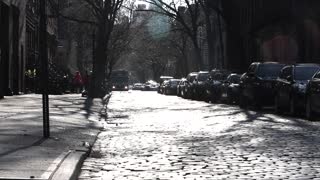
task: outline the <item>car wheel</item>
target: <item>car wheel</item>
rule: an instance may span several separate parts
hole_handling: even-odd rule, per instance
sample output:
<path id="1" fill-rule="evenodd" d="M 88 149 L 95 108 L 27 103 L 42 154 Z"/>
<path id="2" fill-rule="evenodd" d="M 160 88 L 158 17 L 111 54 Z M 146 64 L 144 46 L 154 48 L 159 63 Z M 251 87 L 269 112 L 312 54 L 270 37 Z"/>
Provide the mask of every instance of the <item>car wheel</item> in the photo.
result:
<path id="1" fill-rule="evenodd" d="M 283 112 L 280 104 L 279 97 L 277 94 L 275 97 L 275 108 L 274 106 L 275 113 L 280 114 L 284 113 Z"/>
<path id="2" fill-rule="evenodd" d="M 293 98 L 290 98 L 289 109 L 289 114 L 293 116 L 297 114 L 295 106 L 295 103 Z"/>
<path id="3" fill-rule="evenodd" d="M 309 120 L 316 120 L 314 119 L 315 117 L 314 113 L 312 109 L 312 105 L 310 99 L 311 98 L 307 98 L 306 105 L 306 118 Z"/>

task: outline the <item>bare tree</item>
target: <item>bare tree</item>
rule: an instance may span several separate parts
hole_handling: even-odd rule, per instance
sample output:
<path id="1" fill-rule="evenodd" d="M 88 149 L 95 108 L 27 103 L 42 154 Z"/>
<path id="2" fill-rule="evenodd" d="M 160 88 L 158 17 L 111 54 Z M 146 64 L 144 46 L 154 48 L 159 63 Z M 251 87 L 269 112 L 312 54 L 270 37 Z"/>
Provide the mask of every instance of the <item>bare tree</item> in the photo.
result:
<path id="1" fill-rule="evenodd" d="M 199 0 L 183 0 L 183 3 L 186 8 L 186 9 L 182 8 L 178 3 L 173 1 L 170 3 L 164 0 L 143 0 L 153 6 L 154 8 L 147 11 L 152 11 L 169 17 L 171 18 L 179 24 L 181 28 L 177 29 L 186 34 L 187 34 L 191 41 L 192 42 L 195 55 L 195 61 L 197 61 L 198 62 L 194 64 L 197 65 L 197 66 L 195 70 L 200 70 L 203 65 L 202 66 L 202 61 L 201 48 L 199 44 L 198 38 L 198 34 L 199 28 L 201 22 L 200 21 L 201 12 Z"/>
<path id="2" fill-rule="evenodd" d="M 73 2 L 73 8 L 78 7 L 83 7 L 89 9 L 90 15 L 85 17 L 78 13 L 73 14 L 65 13 L 69 11 L 63 11 L 59 8 L 59 4 L 56 5 L 57 13 L 60 16 L 68 20 L 80 23 L 88 24 L 94 27 L 95 35 L 95 44 L 93 64 L 90 87 L 89 92 L 89 96 L 94 98 L 96 97 L 100 97 L 106 93 L 106 86 L 105 81 L 108 76 L 108 67 L 113 66 L 115 59 L 114 61 L 115 54 L 112 54 L 111 50 L 116 46 L 110 45 L 115 27 L 118 22 L 118 17 L 121 11 L 121 9 L 129 0 L 82 0 Z"/>
<path id="3" fill-rule="evenodd" d="M 108 44 L 108 57 L 109 61 L 106 65 L 107 73 L 107 79 L 109 79 L 113 69 L 118 60 L 122 57 L 121 56 L 127 53 L 131 50 L 130 44 L 134 38 L 135 37 L 131 35 L 135 33 L 134 32 L 131 27 L 132 26 L 132 22 L 130 21 L 129 17 L 125 16 L 120 16 L 120 18 L 117 22 L 117 24 L 115 24 L 113 32 L 112 32 L 110 40 Z"/>
<path id="4" fill-rule="evenodd" d="M 108 54 L 109 50 L 108 47 L 112 32 L 113 32 L 118 13 L 123 4 L 126 0 L 108 0 L 106 1 L 102 0 L 84 0 L 89 6 L 91 10 L 95 20 L 96 24 L 96 41 L 95 54 L 95 58 L 93 62 L 93 73 L 91 79 L 91 87 L 89 91 L 89 97 L 100 97 L 104 94 L 105 80 L 107 72 L 105 67 L 110 61 Z"/>

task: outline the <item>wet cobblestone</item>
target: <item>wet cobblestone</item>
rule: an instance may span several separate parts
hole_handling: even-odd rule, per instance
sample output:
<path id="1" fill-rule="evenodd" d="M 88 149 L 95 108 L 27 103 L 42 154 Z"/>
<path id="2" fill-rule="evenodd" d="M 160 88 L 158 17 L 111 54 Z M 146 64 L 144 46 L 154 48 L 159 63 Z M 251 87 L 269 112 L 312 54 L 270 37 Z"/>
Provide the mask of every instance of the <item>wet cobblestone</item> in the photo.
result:
<path id="1" fill-rule="evenodd" d="M 174 179 L 295 179 L 320 179 L 320 123 L 307 121 L 302 119 L 275 115 L 267 112 L 244 111 L 235 106 L 217 105 L 194 101 L 186 100 L 173 96 L 165 96 L 150 92 L 132 91 L 134 92 L 117 92 L 113 94 L 109 107 L 109 120 L 105 125 L 105 129 L 100 135 L 93 149 L 91 156 L 84 162 L 79 179 Z"/>

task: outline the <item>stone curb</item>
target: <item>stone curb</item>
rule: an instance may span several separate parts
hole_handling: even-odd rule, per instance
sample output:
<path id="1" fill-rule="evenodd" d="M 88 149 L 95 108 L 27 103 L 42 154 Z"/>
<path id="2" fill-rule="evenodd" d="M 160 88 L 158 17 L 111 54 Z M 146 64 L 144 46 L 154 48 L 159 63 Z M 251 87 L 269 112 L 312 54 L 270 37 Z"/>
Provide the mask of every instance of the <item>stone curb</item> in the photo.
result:
<path id="1" fill-rule="evenodd" d="M 99 129 L 101 130 L 96 134 L 93 144 L 89 144 L 89 147 L 81 147 L 73 151 L 67 155 L 66 156 L 58 166 L 54 172 L 52 174 L 48 180 L 76 180 L 80 174 L 82 165 L 83 165 L 85 159 L 91 154 L 92 150 L 92 149 L 98 138 L 100 133 L 104 130 L 103 129 Z M 107 106 L 111 97 L 112 94 L 106 94 L 103 99 L 103 106 Z"/>
<path id="2" fill-rule="evenodd" d="M 81 168 L 81 166 L 86 156 L 87 152 L 75 151 L 73 151 L 65 157 L 61 163 L 62 164 L 59 164 L 56 170 L 49 179 L 50 180 L 76 180 L 77 176 L 78 175 Z"/>
<path id="3" fill-rule="evenodd" d="M 81 147 L 68 153 L 56 168 L 56 169 L 47 180 L 77 180 L 78 176 L 80 175 L 81 169 L 82 166 L 86 158 L 91 154 L 93 146 L 96 142 L 100 133 L 102 132 L 102 128 L 96 135 L 92 145 L 90 143 L 89 147 Z"/>

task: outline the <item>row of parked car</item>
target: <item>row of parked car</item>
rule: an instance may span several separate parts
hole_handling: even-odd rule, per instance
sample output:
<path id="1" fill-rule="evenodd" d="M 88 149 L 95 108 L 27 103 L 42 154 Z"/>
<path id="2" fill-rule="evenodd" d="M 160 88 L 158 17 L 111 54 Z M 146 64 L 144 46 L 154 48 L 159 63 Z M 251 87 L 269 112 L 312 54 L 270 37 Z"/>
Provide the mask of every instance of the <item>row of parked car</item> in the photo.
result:
<path id="1" fill-rule="evenodd" d="M 251 64 L 246 72 L 242 74 L 232 72 L 225 70 L 215 69 L 209 72 L 208 71 L 192 72 L 186 78 L 180 79 L 168 78 L 160 85 L 158 93 L 176 95 L 184 98 L 196 100 L 201 100 L 214 103 L 220 103 L 237 104 L 242 108 L 253 108 L 260 109 L 265 106 L 273 106 L 276 113 L 280 114 L 284 113 L 288 113 L 292 115 L 301 114 L 305 114 L 308 119 L 313 120 L 317 119 L 316 113 L 320 113 L 320 65 L 316 64 L 301 64 L 287 65 L 274 62 L 256 62 Z"/>
<path id="2" fill-rule="evenodd" d="M 159 87 L 159 84 L 156 82 L 152 80 L 150 80 L 144 83 L 134 83 L 132 87 L 130 89 L 134 90 L 149 91 L 157 91 Z"/>

